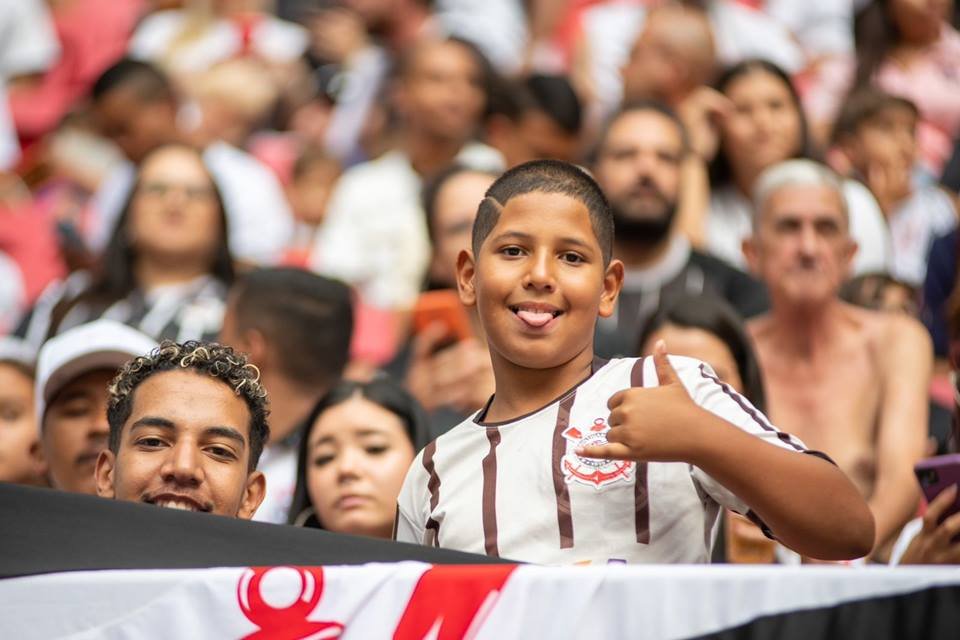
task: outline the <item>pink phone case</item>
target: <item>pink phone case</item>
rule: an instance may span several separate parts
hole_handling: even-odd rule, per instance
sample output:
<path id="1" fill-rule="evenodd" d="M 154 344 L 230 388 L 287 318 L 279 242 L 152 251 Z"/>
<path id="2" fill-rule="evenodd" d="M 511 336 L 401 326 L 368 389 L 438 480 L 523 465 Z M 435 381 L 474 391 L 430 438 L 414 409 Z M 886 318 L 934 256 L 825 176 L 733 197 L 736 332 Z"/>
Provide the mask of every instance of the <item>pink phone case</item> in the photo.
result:
<path id="1" fill-rule="evenodd" d="M 928 502 L 936 498 L 939 493 L 953 484 L 960 485 L 960 454 L 951 454 L 924 459 L 915 465 L 915 472 L 923 492 Z M 960 510 L 960 493 L 947 511 L 941 521 Z"/>

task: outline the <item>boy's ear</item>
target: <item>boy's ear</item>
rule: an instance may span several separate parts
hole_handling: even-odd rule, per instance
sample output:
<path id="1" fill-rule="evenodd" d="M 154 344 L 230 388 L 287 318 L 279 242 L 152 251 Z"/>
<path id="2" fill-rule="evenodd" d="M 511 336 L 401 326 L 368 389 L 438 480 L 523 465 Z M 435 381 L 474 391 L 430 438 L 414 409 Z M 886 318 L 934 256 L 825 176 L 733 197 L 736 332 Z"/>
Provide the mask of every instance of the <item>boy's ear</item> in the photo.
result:
<path id="1" fill-rule="evenodd" d="M 96 490 L 98 496 L 111 499 L 115 497 L 114 479 L 116 458 L 114 454 L 111 450 L 107 449 L 100 452 L 96 463 L 95 472 Z"/>
<path id="2" fill-rule="evenodd" d="M 613 314 L 616 307 L 616 303 L 623 284 L 625 271 L 623 263 L 617 259 L 612 259 L 606 270 L 604 277 L 604 288 L 601 297 L 598 312 L 599 316 L 604 317 L 609 317 Z"/>
<path id="3" fill-rule="evenodd" d="M 465 306 L 470 307 L 476 305 L 475 276 L 475 260 L 472 251 L 468 250 L 461 250 L 458 255 L 456 268 L 457 272 L 457 284 L 459 296 L 461 301 Z"/>

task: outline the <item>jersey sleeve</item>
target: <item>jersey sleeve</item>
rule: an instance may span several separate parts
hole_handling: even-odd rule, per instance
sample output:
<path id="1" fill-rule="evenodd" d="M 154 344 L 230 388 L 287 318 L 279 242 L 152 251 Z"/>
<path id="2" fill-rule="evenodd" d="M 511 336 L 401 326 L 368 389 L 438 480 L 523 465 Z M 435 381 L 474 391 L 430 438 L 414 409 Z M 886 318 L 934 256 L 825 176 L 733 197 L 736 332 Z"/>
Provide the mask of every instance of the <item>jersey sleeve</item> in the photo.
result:
<path id="1" fill-rule="evenodd" d="M 427 485 L 428 477 L 423 466 L 423 451 L 421 451 L 414 460 L 407 474 L 398 497 L 397 513 L 393 536 L 395 541 L 417 544 L 426 544 L 425 527 L 429 514 L 424 511 L 429 508 L 429 502 Z"/>
<path id="2" fill-rule="evenodd" d="M 670 356 L 670 360 L 691 397 L 698 405 L 746 432 L 772 445 L 799 453 L 810 454 L 830 460 L 825 454 L 810 450 L 798 438 L 776 428 L 768 419 L 745 398 L 717 377 L 710 365 L 694 359 Z M 694 481 L 715 501 L 725 507 L 748 517 L 761 527 L 767 535 L 771 535 L 768 529 L 740 498 L 701 469 L 695 466 L 691 468 Z"/>

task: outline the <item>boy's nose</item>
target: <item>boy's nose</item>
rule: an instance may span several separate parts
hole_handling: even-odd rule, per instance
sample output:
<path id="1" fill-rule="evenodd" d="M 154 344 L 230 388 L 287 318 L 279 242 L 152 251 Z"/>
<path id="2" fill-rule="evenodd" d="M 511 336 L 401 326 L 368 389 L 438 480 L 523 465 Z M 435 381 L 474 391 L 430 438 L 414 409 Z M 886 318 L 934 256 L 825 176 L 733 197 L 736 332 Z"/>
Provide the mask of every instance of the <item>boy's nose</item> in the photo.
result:
<path id="1" fill-rule="evenodd" d="M 524 283 L 524 288 L 532 288 L 553 291 L 556 285 L 553 270 L 553 262 L 550 255 L 546 251 L 541 251 L 534 255 L 533 259 L 530 263 L 530 268 L 527 272 Z"/>

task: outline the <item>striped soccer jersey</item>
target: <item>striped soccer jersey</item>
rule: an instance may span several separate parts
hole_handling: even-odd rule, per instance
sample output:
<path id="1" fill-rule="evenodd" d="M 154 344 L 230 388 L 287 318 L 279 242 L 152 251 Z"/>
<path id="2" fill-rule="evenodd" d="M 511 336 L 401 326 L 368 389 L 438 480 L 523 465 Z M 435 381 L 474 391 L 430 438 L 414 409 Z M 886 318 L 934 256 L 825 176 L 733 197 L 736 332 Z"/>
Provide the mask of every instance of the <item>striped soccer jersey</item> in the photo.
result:
<path id="1" fill-rule="evenodd" d="M 515 420 L 498 424 L 477 422 L 480 411 L 427 446 L 413 462 L 400 493 L 395 539 L 522 561 L 555 565 L 586 563 L 708 563 L 721 505 L 745 515 L 749 510 L 743 502 L 700 469 L 688 464 L 584 459 L 574 454 L 577 445 L 606 442 L 608 400 L 614 393 L 632 386 L 658 386 L 653 357 L 600 361 L 589 378 L 547 406 Z M 776 446 L 802 452 L 809 452 L 799 440 L 775 428 L 749 402 L 718 380 L 709 366 L 693 358 L 668 357 L 693 401 L 739 428 Z"/>

